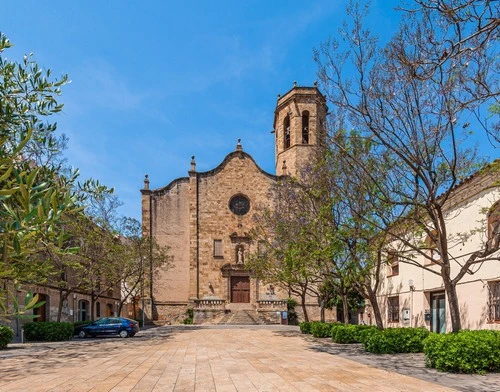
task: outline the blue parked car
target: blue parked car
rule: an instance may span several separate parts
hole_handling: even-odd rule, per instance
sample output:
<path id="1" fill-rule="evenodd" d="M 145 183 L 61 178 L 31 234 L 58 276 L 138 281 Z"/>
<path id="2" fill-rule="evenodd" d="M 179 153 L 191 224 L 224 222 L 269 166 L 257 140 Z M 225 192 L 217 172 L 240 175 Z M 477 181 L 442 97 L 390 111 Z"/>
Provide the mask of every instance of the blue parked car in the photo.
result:
<path id="1" fill-rule="evenodd" d="M 74 328 L 74 335 L 78 335 L 81 339 L 89 336 L 94 337 L 98 335 L 118 335 L 123 338 L 134 336 L 139 330 L 139 323 L 136 321 L 131 319 L 118 317 L 104 317 L 106 318 L 101 318 L 89 324 L 81 325 Z"/>

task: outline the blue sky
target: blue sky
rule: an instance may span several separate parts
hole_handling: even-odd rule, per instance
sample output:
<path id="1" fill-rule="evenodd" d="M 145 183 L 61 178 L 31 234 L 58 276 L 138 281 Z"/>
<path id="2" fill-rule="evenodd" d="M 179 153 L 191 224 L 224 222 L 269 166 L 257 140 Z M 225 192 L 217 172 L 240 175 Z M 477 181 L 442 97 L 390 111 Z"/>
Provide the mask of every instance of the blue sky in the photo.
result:
<path id="1" fill-rule="evenodd" d="M 129 0 L 85 1 L 33 1 L 3 0 L 0 27 L 16 47 L 6 52 L 8 59 L 20 61 L 23 54 L 33 52 L 40 65 L 52 69 L 54 75 L 68 74 L 72 82 L 64 88 L 61 100 L 65 105 L 63 113 L 53 118 L 58 122 L 59 130 L 69 136 L 69 147 L 65 154 L 70 164 L 80 169 L 82 179 L 93 177 L 114 188 L 124 204 L 119 212 L 140 219 L 140 193 L 145 173 L 149 174 L 152 188 L 162 187 L 177 177 L 187 176 L 191 157 L 195 154 L 198 171 L 210 170 L 219 164 L 228 153 L 234 150 L 238 138 L 242 139 L 243 149 L 252 155 L 264 170 L 274 173 L 274 137 L 271 133 L 277 94 L 289 91 L 295 79 L 299 85 L 312 85 L 316 78 L 317 67 L 313 60 L 313 50 L 329 37 L 335 35 L 344 19 L 346 0 L 288 1 L 175 1 L 167 0 L 133 1 Z M 371 29 L 385 38 L 397 28 L 399 14 L 392 10 L 398 2 L 380 0 L 371 2 Z"/>

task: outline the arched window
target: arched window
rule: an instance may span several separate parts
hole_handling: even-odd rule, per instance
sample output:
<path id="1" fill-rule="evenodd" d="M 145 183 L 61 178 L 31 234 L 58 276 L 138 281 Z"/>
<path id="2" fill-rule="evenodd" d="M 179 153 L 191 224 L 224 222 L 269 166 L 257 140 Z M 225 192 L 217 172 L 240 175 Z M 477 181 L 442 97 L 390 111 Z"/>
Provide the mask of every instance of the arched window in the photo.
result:
<path id="1" fill-rule="evenodd" d="M 78 303 L 78 321 L 87 321 L 89 318 L 88 309 L 89 311 L 89 302 L 85 300 L 80 300 Z"/>
<path id="2" fill-rule="evenodd" d="M 283 124 L 284 134 L 284 149 L 286 149 L 290 147 L 290 117 L 291 116 L 287 115 L 284 120 L 284 126 Z"/>
<path id="3" fill-rule="evenodd" d="M 309 113 L 308 111 L 304 111 L 302 115 L 302 144 L 309 144 Z"/>
<path id="4" fill-rule="evenodd" d="M 97 318 L 101 317 L 101 307 L 99 302 L 96 302 L 96 317 L 99 317 Z"/>
<path id="5" fill-rule="evenodd" d="M 493 250 L 497 249 L 500 245 L 500 201 L 497 201 L 490 209 L 487 216 L 487 250 Z"/>

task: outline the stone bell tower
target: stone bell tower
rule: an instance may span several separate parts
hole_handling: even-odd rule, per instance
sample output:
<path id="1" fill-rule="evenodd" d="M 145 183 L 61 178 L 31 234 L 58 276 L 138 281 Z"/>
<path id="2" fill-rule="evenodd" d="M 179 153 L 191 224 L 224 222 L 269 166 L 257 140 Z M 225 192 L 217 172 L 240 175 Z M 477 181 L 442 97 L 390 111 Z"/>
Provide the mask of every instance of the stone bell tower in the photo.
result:
<path id="1" fill-rule="evenodd" d="M 300 87 L 294 82 L 293 88 L 282 96 L 278 95 L 277 106 L 275 112 L 274 125 L 276 156 L 276 175 L 300 176 L 301 168 L 311 160 L 318 147 L 324 145 L 326 138 L 326 117 L 327 111 L 326 100 L 322 93 L 318 90 L 316 81 L 313 87 Z"/>

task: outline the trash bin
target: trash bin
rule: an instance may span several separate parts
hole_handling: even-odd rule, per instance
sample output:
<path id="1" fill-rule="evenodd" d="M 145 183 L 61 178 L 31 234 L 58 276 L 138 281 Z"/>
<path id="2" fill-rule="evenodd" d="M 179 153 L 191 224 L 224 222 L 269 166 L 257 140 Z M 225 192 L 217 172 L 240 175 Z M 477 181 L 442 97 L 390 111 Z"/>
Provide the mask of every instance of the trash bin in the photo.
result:
<path id="1" fill-rule="evenodd" d="M 287 311 L 282 311 L 281 314 L 281 324 L 284 325 L 288 325 L 288 316 Z"/>

